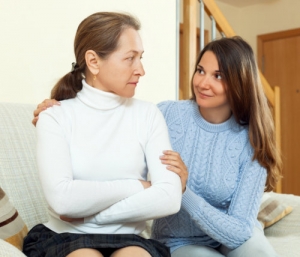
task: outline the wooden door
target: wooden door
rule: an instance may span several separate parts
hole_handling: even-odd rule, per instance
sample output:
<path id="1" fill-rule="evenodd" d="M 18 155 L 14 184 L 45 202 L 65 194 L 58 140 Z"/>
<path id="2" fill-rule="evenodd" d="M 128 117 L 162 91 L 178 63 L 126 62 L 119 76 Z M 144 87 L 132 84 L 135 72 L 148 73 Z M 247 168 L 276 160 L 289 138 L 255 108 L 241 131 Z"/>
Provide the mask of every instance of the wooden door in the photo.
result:
<path id="1" fill-rule="evenodd" d="M 282 193 L 288 193 L 300 195 L 300 29 L 281 32 L 258 36 L 258 59 L 259 67 L 271 86 L 279 86 L 281 94 L 281 143 L 283 163 Z"/>

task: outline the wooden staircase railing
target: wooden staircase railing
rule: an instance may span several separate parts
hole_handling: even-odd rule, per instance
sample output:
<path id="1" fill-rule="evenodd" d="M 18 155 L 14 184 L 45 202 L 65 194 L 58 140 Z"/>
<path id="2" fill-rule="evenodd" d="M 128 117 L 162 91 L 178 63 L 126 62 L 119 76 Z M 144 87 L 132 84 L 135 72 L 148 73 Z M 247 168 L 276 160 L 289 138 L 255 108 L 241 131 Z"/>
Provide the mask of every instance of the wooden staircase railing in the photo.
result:
<path id="1" fill-rule="evenodd" d="M 183 75 L 184 77 L 181 81 L 186 85 L 188 85 L 188 87 L 181 88 L 183 98 L 186 99 L 191 96 L 190 87 L 190 82 L 192 78 L 193 72 L 194 67 L 196 59 L 196 33 L 197 25 L 196 23 L 197 15 L 196 11 L 198 7 L 198 0 L 183 0 L 183 29 L 184 29 L 182 46 L 184 59 L 181 61 L 184 66 Z M 263 87 L 267 98 L 274 110 L 274 116 L 276 139 L 276 144 L 279 150 L 281 149 L 280 130 L 280 89 L 277 85 L 273 89 L 268 82 L 261 72 L 259 71 L 260 76 Z M 213 16 L 215 20 L 218 31 L 223 33 L 226 37 L 231 37 L 236 35 L 223 14 L 217 5 L 214 0 L 203 0 L 205 12 L 210 16 Z M 282 185 L 280 180 L 276 187 L 276 192 L 281 193 L 282 191 Z"/>

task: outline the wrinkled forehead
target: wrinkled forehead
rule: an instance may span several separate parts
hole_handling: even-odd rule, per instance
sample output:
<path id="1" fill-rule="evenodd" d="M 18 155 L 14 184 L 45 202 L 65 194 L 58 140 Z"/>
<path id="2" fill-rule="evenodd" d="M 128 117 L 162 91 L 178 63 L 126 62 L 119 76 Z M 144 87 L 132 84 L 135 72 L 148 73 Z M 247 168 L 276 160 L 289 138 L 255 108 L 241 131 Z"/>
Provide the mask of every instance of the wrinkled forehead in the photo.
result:
<path id="1" fill-rule="evenodd" d="M 138 31 L 132 28 L 125 28 L 122 32 L 120 36 L 118 41 L 118 45 L 116 51 L 119 51 L 125 54 L 130 52 L 136 54 L 141 54 L 145 51 L 144 50 L 141 37 L 140 36 Z"/>

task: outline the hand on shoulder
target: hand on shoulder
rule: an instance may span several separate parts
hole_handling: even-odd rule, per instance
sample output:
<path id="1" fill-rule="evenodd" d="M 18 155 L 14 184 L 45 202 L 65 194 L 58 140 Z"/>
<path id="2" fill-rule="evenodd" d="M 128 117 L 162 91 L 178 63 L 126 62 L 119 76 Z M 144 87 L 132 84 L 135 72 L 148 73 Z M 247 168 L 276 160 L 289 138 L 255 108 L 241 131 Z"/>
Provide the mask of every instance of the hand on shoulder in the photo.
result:
<path id="1" fill-rule="evenodd" d="M 32 121 L 32 123 L 35 127 L 38 120 L 39 116 L 40 113 L 48 108 L 53 106 L 54 105 L 60 105 L 60 102 L 54 99 L 45 99 L 42 103 L 38 104 L 37 108 L 35 109 L 33 113 L 34 117 Z"/>

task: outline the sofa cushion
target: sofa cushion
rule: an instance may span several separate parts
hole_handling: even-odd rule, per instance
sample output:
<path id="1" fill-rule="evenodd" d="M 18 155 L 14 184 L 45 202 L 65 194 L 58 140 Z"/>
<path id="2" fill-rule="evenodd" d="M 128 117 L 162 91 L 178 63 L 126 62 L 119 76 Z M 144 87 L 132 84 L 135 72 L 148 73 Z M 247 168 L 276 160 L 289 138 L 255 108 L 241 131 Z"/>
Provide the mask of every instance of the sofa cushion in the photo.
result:
<path id="1" fill-rule="evenodd" d="M 287 204 L 283 202 L 279 202 L 272 194 L 268 193 L 264 193 L 263 197 L 262 198 L 261 204 L 258 216 L 258 219 L 264 228 L 266 228 L 272 225 L 284 217 L 288 214 L 293 210 L 293 208 Z"/>
<path id="2" fill-rule="evenodd" d="M 278 222 L 264 230 L 265 234 L 272 245 L 278 254 L 279 256 L 298 257 L 299 255 L 300 230 L 300 224 L 299 220 L 300 214 L 300 196 L 288 194 L 269 193 L 269 194 L 281 203 L 284 203 L 292 207 L 293 211 Z"/>
<path id="3" fill-rule="evenodd" d="M 31 122 L 33 115 L 33 111 L 36 107 L 35 105 L 27 104 L 0 103 L 0 186 L 6 193 L 10 201 L 18 211 L 30 230 L 35 224 L 47 222 L 48 218 L 47 210 L 47 206 L 38 176 L 38 172 L 36 162 L 36 139 L 35 128 Z"/>
<path id="4" fill-rule="evenodd" d="M 18 212 L 13 205 L 12 205 L 4 191 L 3 191 L 0 186 L 0 238 L 13 245 L 19 249 L 21 250 L 23 245 L 23 240 L 24 238 L 27 234 L 28 230 L 26 225 L 23 220 L 18 213 Z"/>
<path id="5" fill-rule="evenodd" d="M 7 257 L 26 257 L 22 252 L 12 245 L 1 239 L 0 240 L 0 256 Z"/>

